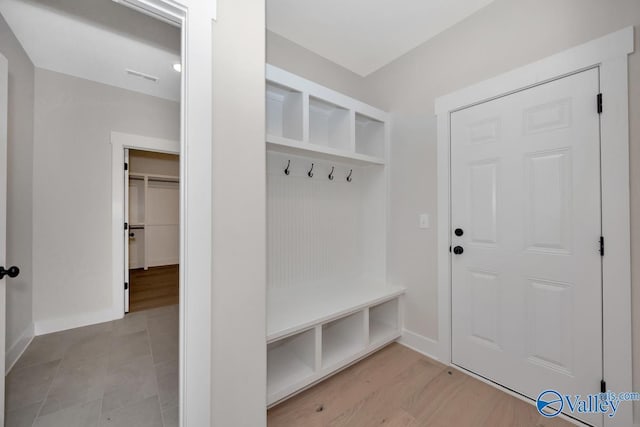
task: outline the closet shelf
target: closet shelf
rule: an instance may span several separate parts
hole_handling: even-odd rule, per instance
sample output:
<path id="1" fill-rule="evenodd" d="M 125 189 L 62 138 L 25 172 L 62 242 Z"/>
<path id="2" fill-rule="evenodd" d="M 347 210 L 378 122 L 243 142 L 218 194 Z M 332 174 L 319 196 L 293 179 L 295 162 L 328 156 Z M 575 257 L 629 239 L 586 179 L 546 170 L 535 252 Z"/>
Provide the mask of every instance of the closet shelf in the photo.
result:
<path id="1" fill-rule="evenodd" d="M 374 306 L 397 297 L 405 293 L 404 287 L 379 283 L 340 283 L 328 285 L 300 286 L 293 288 L 270 289 L 268 293 L 267 342 L 272 342 L 320 324 L 329 322 L 370 306 Z"/>
<path id="2" fill-rule="evenodd" d="M 150 181 L 173 182 L 179 182 L 179 177 L 177 176 L 168 175 L 150 174 L 131 172 L 130 171 L 129 176 L 130 179 L 142 180 L 146 177 Z"/>
<path id="3" fill-rule="evenodd" d="M 385 164 L 384 159 L 367 155 L 342 150 L 326 146 L 315 144 L 302 142 L 286 138 L 272 135 L 267 135 L 267 150 L 289 154 L 307 156 L 350 164 L 358 166 L 381 165 Z"/>

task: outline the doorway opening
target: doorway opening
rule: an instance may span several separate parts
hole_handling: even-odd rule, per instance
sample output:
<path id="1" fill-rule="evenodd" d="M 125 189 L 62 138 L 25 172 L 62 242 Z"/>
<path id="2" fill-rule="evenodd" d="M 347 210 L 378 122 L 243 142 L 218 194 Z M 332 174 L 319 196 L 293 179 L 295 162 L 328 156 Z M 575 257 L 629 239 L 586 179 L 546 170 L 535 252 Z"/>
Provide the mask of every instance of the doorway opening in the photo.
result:
<path id="1" fill-rule="evenodd" d="M 125 260 L 125 284 L 125 312 L 133 312 L 179 304 L 179 215 L 180 201 L 179 156 L 175 154 L 129 149 L 125 149 L 125 157 L 128 166 L 125 170 L 126 177 L 125 182 L 128 187 L 125 192 L 128 217 L 124 220 L 128 225 L 125 235 L 124 243 L 128 250 L 128 256 Z"/>
<path id="2" fill-rule="evenodd" d="M 55 419 L 73 419 L 67 413 L 88 403 L 96 424 L 127 414 L 118 424 L 135 425 L 135 415 L 148 408 L 153 412 L 149 417 L 166 425 L 178 425 L 182 353 L 180 342 L 183 311 L 179 310 L 177 267 L 172 282 L 171 298 L 152 305 L 170 304 L 167 310 L 149 309 L 123 318 L 123 233 L 124 211 L 123 155 L 143 138 L 142 148 L 174 154 L 171 173 L 134 166 L 134 171 L 148 175 L 150 202 L 164 203 L 158 194 L 174 193 L 172 209 L 156 208 L 160 215 L 151 224 L 174 237 L 174 245 L 150 244 L 161 253 L 152 253 L 151 267 L 178 264 L 181 256 L 180 209 L 184 210 L 180 175 L 186 170 L 179 166 L 183 131 L 183 68 L 183 33 L 180 22 L 162 22 L 117 3 L 100 0 L 79 3 L 72 0 L 62 0 L 53 5 L 43 0 L 5 2 L 0 9 L 3 34 L 13 34 L 11 52 L 20 50 L 25 66 L 26 93 L 16 92 L 16 98 L 33 99 L 33 103 L 25 108 L 33 119 L 31 147 L 24 156 L 31 192 L 25 199 L 32 214 L 27 214 L 34 237 L 26 239 L 33 249 L 33 278 L 41 271 L 66 271 L 61 280 L 33 280 L 27 308 L 11 307 L 11 311 L 28 311 L 22 348 L 15 350 L 5 399 L 0 399 L 0 426 L 6 405 L 7 420 L 19 418 L 23 424 L 52 425 Z M 128 140 L 113 156 L 113 130 L 125 130 L 133 134 L 154 136 Z M 38 368 L 49 369 L 34 385 L 22 379 Z M 44 391 L 33 401 L 23 398 L 22 389 L 34 386 Z M 63 238 L 57 231 L 74 228 L 82 231 Z M 117 249 L 110 227 L 117 219 Z M 67 191 L 56 191 L 59 182 L 66 182 Z M 155 161 L 170 154 L 151 153 Z M 71 169 L 59 166 L 68 162 L 77 164 Z M 116 190 L 120 196 L 116 204 L 112 198 Z M 171 221 L 161 218 L 170 211 Z M 82 371 L 83 379 L 73 376 Z"/>

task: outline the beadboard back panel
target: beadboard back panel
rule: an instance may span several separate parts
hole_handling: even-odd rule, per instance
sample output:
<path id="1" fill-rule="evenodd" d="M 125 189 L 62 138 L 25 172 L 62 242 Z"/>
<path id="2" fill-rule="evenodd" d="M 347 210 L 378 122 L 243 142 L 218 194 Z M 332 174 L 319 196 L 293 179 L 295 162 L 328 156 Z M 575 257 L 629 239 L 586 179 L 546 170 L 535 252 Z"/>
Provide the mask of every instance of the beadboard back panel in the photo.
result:
<path id="1" fill-rule="evenodd" d="M 285 288 L 298 286 L 343 283 L 347 285 L 372 273 L 368 267 L 375 263 L 375 258 L 383 260 L 383 243 L 371 241 L 380 239 L 374 236 L 382 234 L 373 232 L 370 227 L 384 227 L 384 223 L 380 224 L 380 218 L 384 218 L 384 213 L 377 209 L 372 212 L 370 200 L 379 199 L 379 195 L 371 189 L 372 185 L 371 168 L 347 166 L 308 158 L 274 153 L 268 153 L 267 201 L 268 261 L 268 288 Z M 333 167 L 333 180 L 328 179 Z M 289 176 L 284 172 L 289 164 Z M 351 172 L 351 182 L 346 180 Z M 314 177 L 307 176 L 310 170 Z"/>

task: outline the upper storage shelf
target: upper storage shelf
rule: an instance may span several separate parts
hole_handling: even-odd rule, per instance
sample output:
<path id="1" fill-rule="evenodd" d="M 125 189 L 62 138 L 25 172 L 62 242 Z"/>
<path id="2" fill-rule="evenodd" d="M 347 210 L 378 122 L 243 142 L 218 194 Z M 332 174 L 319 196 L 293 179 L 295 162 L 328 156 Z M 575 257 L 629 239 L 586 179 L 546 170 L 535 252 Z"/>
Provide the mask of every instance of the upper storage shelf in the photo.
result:
<path id="1" fill-rule="evenodd" d="M 303 139 L 303 119 L 302 115 L 303 107 L 302 101 L 303 97 L 301 92 L 273 83 L 267 83 L 266 88 L 266 122 L 267 134 L 279 137 L 300 141 Z"/>
<path id="2" fill-rule="evenodd" d="M 315 157 L 358 165 L 385 165 L 388 140 L 388 117 L 385 112 L 271 65 L 266 65 L 266 141 L 268 150 Z"/>

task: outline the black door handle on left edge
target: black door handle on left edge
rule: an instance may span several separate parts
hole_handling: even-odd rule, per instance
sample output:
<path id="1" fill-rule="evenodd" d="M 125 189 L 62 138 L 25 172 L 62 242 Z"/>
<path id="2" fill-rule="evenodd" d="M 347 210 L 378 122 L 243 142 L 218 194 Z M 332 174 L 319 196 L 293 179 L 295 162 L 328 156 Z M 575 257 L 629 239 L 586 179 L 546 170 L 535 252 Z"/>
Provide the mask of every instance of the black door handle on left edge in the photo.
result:
<path id="1" fill-rule="evenodd" d="M 14 278 L 18 276 L 20 272 L 19 268 L 15 266 L 13 266 L 8 269 L 3 268 L 5 267 L 0 267 L 0 280 L 1 280 L 6 276 L 4 275 L 11 277 L 9 278 Z"/>
<path id="2" fill-rule="evenodd" d="M 459 246 L 455 246 L 453 249 L 453 253 L 457 255 L 461 255 L 464 251 L 463 247 Z"/>

